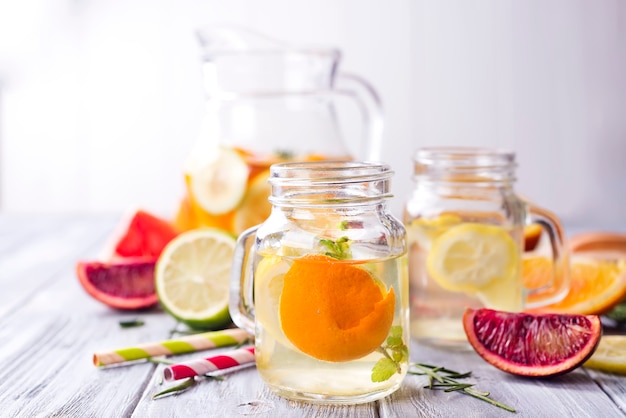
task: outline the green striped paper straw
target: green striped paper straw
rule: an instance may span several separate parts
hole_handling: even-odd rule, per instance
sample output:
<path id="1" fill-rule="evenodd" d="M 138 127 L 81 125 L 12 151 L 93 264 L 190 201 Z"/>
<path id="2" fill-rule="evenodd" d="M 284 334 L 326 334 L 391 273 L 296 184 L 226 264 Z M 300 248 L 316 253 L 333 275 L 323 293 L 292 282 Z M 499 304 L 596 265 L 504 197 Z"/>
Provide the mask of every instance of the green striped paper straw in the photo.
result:
<path id="1" fill-rule="evenodd" d="M 132 347 L 125 348 L 95 353 L 93 356 L 93 362 L 95 366 L 102 366 L 136 360 L 144 359 L 157 356 L 181 354 L 221 347 L 235 345 L 253 337 L 242 329 L 236 328 L 218 331 L 214 331 L 196 334 L 174 339 L 158 342 L 142 344 Z"/>

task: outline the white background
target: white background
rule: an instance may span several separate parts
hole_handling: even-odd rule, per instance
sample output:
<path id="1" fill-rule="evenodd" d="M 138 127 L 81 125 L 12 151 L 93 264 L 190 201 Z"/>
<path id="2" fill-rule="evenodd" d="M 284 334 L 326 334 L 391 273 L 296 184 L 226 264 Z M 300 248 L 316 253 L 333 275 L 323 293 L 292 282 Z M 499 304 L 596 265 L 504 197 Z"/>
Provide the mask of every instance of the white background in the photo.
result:
<path id="1" fill-rule="evenodd" d="M 402 203 L 411 188 L 411 155 L 417 147 L 434 144 L 495 146 L 513 149 L 519 157 L 517 192 L 558 213 L 566 222 L 601 227 L 609 224 L 626 230 L 626 1 L 614 0 L 389 0 L 226 0 L 30 0 L 20 1 L 0 0 L 0 210 L 6 212 L 121 212 L 137 205 L 161 214 L 172 214 L 183 191 L 182 164 L 198 132 L 203 107 L 198 50 L 193 32 L 197 27 L 217 23 L 240 24 L 299 45 L 325 45 L 341 48 L 343 55 L 341 69 L 362 75 L 373 84 L 383 99 L 386 127 L 382 159 L 395 168 L 393 211 L 400 217 Z"/>

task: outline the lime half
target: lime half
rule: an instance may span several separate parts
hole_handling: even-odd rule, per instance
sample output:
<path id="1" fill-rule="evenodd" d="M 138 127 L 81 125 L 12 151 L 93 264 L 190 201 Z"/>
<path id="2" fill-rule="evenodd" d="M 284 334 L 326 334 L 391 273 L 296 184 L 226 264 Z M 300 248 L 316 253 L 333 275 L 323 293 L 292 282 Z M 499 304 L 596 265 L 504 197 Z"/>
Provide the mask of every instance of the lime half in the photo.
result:
<path id="1" fill-rule="evenodd" d="M 236 241 L 235 237 L 225 231 L 207 228 L 188 231 L 178 236 L 167 245 L 160 256 L 155 269 L 155 279 L 156 291 L 161 304 L 165 310 L 180 321 L 195 329 L 215 329 L 227 325 L 230 321 L 228 306 L 231 265 Z"/>

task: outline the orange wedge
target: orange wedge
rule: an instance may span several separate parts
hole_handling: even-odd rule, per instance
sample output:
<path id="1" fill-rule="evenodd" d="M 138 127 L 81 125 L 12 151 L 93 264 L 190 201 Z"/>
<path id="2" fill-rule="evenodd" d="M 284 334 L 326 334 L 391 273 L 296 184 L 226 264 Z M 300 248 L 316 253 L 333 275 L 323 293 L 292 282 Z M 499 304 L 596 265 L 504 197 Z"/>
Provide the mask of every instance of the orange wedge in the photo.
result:
<path id="1" fill-rule="evenodd" d="M 586 315 L 593 314 L 601 314 L 607 312 L 626 298 L 626 260 L 604 260 L 574 255 L 571 260 L 570 272 L 571 284 L 569 292 L 562 301 L 532 311 L 582 314 Z M 530 289 L 535 289 L 549 284 L 552 276 L 552 263 L 550 259 L 543 257 L 530 257 L 523 260 L 522 274 L 525 286 Z"/>

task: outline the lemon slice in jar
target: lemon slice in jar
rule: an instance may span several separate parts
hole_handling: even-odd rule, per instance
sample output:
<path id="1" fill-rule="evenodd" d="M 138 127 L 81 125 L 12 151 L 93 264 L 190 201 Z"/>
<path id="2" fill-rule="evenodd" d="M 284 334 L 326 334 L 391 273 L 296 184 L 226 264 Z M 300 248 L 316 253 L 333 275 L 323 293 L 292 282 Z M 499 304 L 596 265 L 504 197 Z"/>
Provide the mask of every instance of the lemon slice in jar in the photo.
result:
<path id="1" fill-rule="evenodd" d="M 453 213 L 443 213 L 434 218 L 418 218 L 411 221 L 408 226 L 407 231 L 410 242 L 417 242 L 423 249 L 429 249 L 432 241 L 453 226 L 461 223 L 462 221 L 460 217 Z"/>
<path id="2" fill-rule="evenodd" d="M 276 340 L 285 346 L 291 348 L 292 344 L 286 339 L 281 330 L 279 314 L 279 305 L 284 283 L 284 277 L 290 267 L 290 263 L 285 258 L 277 256 L 267 256 L 260 261 L 255 272 L 255 314 L 256 320 L 264 329 L 268 333 Z"/>
<path id="3" fill-rule="evenodd" d="M 207 212 L 214 215 L 224 214 L 236 208 L 242 200 L 246 191 L 249 172 L 249 168 L 241 155 L 234 150 L 223 146 L 217 146 L 194 154 L 193 158 L 188 161 L 186 167 L 186 172 L 189 178 L 190 192 L 200 207 Z"/>
<path id="4" fill-rule="evenodd" d="M 426 260 L 428 273 L 440 286 L 447 290 L 472 294 L 480 293 L 484 298 L 494 301 L 503 295 L 509 286 L 515 286 L 514 282 L 517 278 L 520 261 L 517 245 L 505 229 L 499 226 L 474 223 L 464 223 L 452 227 L 435 239 L 429 252 Z"/>

